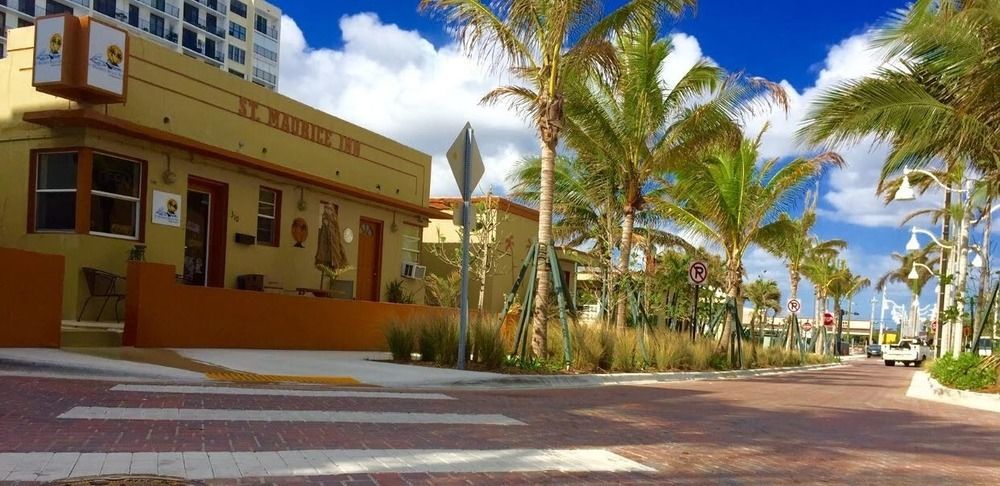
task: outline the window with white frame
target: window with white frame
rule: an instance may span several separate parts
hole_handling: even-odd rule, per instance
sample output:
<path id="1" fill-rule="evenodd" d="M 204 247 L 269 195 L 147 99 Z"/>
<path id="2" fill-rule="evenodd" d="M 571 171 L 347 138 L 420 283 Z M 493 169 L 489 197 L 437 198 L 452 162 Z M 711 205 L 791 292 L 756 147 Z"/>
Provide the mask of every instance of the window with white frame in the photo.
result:
<path id="1" fill-rule="evenodd" d="M 257 220 L 257 237 L 256 242 L 263 245 L 274 246 L 279 246 L 279 226 L 281 193 L 277 190 L 263 187 L 259 188 L 259 196 Z"/>
<path id="2" fill-rule="evenodd" d="M 78 156 L 76 152 L 39 153 L 37 160 L 36 173 L 34 226 L 36 231 L 75 231 Z"/>
<path id="3" fill-rule="evenodd" d="M 135 239 L 139 238 L 142 168 L 139 162 L 95 152 L 93 156 L 93 164 L 91 188 L 90 233 L 100 235 Z"/>
<path id="4" fill-rule="evenodd" d="M 420 228 L 415 226 L 404 224 L 402 227 L 402 261 L 405 263 L 419 263 L 420 257 L 420 245 L 421 243 Z"/>

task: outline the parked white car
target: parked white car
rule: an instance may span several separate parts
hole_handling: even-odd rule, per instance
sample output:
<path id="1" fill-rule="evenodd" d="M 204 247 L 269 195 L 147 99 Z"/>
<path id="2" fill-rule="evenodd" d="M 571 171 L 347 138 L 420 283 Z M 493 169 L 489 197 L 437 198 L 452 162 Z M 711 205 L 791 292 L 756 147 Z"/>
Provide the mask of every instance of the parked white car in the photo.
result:
<path id="1" fill-rule="evenodd" d="M 897 344 L 893 344 L 883 351 L 883 357 L 886 366 L 894 366 L 896 362 L 901 362 L 906 366 L 913 365 L 918 366 L 929 357 L 933 357 L 933 350 L 923 340 L 915 338 L 903 339 Z"/>

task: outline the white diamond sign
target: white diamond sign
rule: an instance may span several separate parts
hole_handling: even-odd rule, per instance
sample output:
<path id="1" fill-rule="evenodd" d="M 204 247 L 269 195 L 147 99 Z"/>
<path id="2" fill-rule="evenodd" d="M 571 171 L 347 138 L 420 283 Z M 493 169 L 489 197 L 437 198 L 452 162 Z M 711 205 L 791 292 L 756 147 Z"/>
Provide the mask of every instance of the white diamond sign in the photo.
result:
<path id="1" fill-rule="evenodd" d="M 463 198 L 468 198 L 483 176 L 485 169 L 478 147 L 471 124 L 467 122 L 455 141 L 447 151 L 446 155 Z M 469 153 L 469 188 L 463 188 L 466 147 L 468 139 L 472 141 Z"/>

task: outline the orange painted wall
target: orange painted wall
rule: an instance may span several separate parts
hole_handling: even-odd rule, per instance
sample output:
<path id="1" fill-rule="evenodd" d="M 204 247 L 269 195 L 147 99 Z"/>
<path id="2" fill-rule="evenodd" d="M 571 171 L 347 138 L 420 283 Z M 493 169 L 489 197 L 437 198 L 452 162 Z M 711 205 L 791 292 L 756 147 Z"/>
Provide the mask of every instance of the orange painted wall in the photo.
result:
<path id="1" fill-rule="evenodd" d="M 296 349 L 365 351 L 386 349 L 383 329 L 392 319 L 405 319 L 422 315 L 455 314 L 455 310 L 436 307 L 333 299 L 238 290 L 187 286 L 175 283 L 175 268 L 169 265 L 130 262 L 128 269 L 124 345 L 140 347 Z"/>
<path id="2" fill-rule="evenodd" d="M 0 347 L 59 347 L 61 326 L 64 267 L 64 256 L 38 253 L 0 247 Z"/>

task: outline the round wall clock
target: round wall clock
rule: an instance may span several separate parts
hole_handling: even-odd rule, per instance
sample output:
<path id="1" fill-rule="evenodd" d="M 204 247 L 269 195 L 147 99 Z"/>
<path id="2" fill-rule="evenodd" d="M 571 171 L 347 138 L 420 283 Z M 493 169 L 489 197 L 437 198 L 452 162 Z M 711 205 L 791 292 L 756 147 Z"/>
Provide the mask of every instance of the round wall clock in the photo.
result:
<path id="1" fill-rule="evenodd" d="M 345 228 L 343 234 L 344 241 L 347 243 L 352 243 L 353 239 L 354 239 L 354 235 L 353 231 L 349 228 Z"/>

